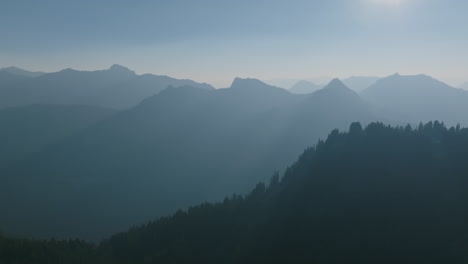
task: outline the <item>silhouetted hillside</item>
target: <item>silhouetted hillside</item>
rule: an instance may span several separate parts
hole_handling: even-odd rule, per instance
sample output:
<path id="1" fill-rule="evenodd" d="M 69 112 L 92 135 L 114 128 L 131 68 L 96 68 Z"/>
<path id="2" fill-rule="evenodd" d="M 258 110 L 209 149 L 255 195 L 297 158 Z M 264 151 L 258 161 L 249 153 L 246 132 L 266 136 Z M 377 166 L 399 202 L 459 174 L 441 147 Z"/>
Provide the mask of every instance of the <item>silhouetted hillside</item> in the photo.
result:
<path id="1" fill-rule="evenodd" d="M 365 120 L 371 120 L 372 118 L 370 106 L 365 101 L 360 98 L 358 94 L 346 86 L 338 79 L 333 79 L 328 85 L 308 96 L 306 103 L 304 106 L 306 108 L 301 112 L 309 116 L 321 116 L 325 118 L 320 121 L 325 123 L 334 122 L 337 120 L 346 120 L 346 124 L 350 124 L 357 117 L 365 117 Z"/>
<path id="2" fill-rule="evenodd" d="M 0 260 L 7 263 L 78 263 L 79 257 L 89 263 L 466 263 L 468 259 L 467 246 L 468 229 L 466 225 L 467 213 L 466 207 L 468 180 L 468 130 L 453 127 L 449 129 L 437 121 L 424 124 L 413 130 L 410 126 L 393 128 L 379 123 L 373 123 L 363 129 L 359 123 L 353 123 L 346 134 L 334 129 L 325 141 L 319 141 L 317 145 L 307 149 L 293 165 L 288 168 L 281 179 L 275 174 L 268 185 L 260 183 L 246 196 L 233 195 L 218 203 L 205 203 L 115 235 L 94 247 L 78 241 L 48 242 L 21 240 L 0 239 Z"/>
<path id="3" fill-rule="evenodd" d="M 451 87 L 448 85 L 425 75 L 407 76 L 403 76 L 397 74 L 381 79 L 362 93 L 363 97 L 377 107 L 377 115 L 382 118 L 399 121 L 416 123 L 421 121 L 424 122 L 435 119 L 440 120 L 452 125 L 459 123 L 464 125 L 468 125 L 468 116 L 464 113 L 468 113 L 468 91 Z"/>
<path id="4" fill-rule="evenodd" d="M 441 124 L 436 122 L 420 126 L 413 132 L 410 127 L 393 128 L 378 124 L 370 124 L 364 131 L 358 123 L 351 125 L 349 133 L 332 132 L 325 142 L 319 142 L 316 147 L 306 150 L 296 163 L 287 170 L 280 183 L 274 177 L 268 188 L 260 183 L 245 199 L 234 196 L 218 204 L 204 204 L 148 224 L 113 237 L 103 245 L 111 247 L 124 264 L 150 259 L 160 263 L 176 262 L 203 263 L 211 262 L 236 263 L 437 263 L 445 262 L 462 263 L 468 260 L 466 251 L 468 230 L 465 224 L 468 180 L 464 179 L 468 172 L 468 130 L 456 128 L 447 129 Z"/>
<path id="5" fill-rule="evenodd" d="M 138 75 L 133 71 L 119 65 L 114 65 L 107 70 L 91 71 L 79 71 L 71 69 L 66 69 L 59 72 L 44 74 L 36 78 L 30 78 L 16 82 L 9 80 L 8 85 L 2 85 L 0 88 L 0 108 L 15 106 L 22 106 L 32 104 L 42 104 L 91 105 L 95 106 L 122 109 L 133 107 L 146 98 L 156 94 L 165 89 L 171 85 L 176 87 L 185 85 L 189 85 L 206 89 L 214 89 L 209 84 L 200 84 L 190 80 L 179 80 L 165 76 L 160 76 L 147 74 L 143 75 Z M 3 84 L 2 76 L 0 74 L 0 84 Z"/>
<path id="6" fill-rule="evenodd" d="M 289 89 L 290 92 L 296 94 L 306 94 L 314 92 L 322 88 L 322 86 L 314 84 L 314 83 L 304 80 L 302 80 L 298 82 Z"/>
<path id="7" fill-rule="evenodd" d="M 358 101 L 359 106 L 363 101 L 356 92 L 353 91 L 349 88 L 339 79 L 335 78 L 326 86 L 324 88 L 317 91 L 311 96 L 309 98 L 316 101 L 316 103 L 322 102 L 324 103 L 330 100 L 339 100 L 334 102 L 341 107 L 341 103 L 357 103 Z"/>
<path id="8" fill-rule="evenodd" d="M 366 123 L 373 119 L 366 104 L 352 91 L 336 80 L 322 90 L 307 96 L 294 95 L 280 88 L 269 86 L 257 80 L 237 78 L 229 89 L 210 90 L 191 87 L 171 88 L 145 100 L 135 108 L 125 111 L 33 156 L 21 163 L 10 167 L 2 173 L 7 176 L 0 185 L 7 189 L 0 200 L 1 209 L 9 212 L 9 219 L 0 219 L 0 223 L 13 234 L 41 237 L 74 237 L 97 239 L 128 227 L 171 212 L 197 202 L 219 200 L 228 193 L 243 193 L 257 182 L 267 180 L 273 171 L 282 169 L 294 161 L 304 147 L 311 145 L 334 128 L 344 128 L 357 119 Z M 26 222 L 32 217 L 37 220 L 32 223 Z"/>

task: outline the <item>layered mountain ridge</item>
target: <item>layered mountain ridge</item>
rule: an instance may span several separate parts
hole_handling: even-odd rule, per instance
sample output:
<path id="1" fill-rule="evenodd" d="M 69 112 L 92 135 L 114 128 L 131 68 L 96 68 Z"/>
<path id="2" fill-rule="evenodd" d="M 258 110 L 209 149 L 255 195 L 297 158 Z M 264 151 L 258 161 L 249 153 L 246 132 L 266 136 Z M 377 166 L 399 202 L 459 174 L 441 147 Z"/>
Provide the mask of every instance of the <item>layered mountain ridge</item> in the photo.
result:
<path id="1" fill-rule="evenodd" d="M 119 113 L 14 165 L 2 171 L 7 181 L 0 185 L 8 188 L 2 191 L 3 201 L 10 201 L 2 204 L 12 219 L 27 219 L 41 210 L 49 212 L 35 217 L 36 221 L 34 227 L 18 221 L 4 223 L 11 232 L 18 234 L 34 234 L 38 229 L 37 236 L 71 237 L 80 235 L 88 239 L 98 239 L 136 223 L 140 223 L 196 202 L 220 199 L 227 193 L 244 192 L 255 182 L 267 180 L 274 171 L 283 169 L 294 160 L 304 147 L 312 144 L 331 129 L 345 127 L 354 120 L 369 122 L 372 116 L 362 101 L 349 98 L 349 93 L 355 94 L 336 79 L 321 92 L 304 96 L 298 96 L 276 87 L 269 86 L 257 80 L 237 78 L 231 88 L 214 90 L 186 86 L 169 88 L 145 100 L 136 107 Z M 340 109 L 319 110 L 324 105 L 329 106 L 339 101 Z M 15 208 L 7 208 L 11 201 L 15 201 Z M 74 230 L 69 229 L 70 225 L 76 226 Z M 30 193 L 26 197 L 18 194 Z M 62 197 L 59 201 L 51 197 Z M 110 221 L 117 218 L 121 221 Z"/>
<path id="2" fill-rule="evenodd" d="M 165 76 L 161 76 L 149 74 L 139 75 L 125 67 L 115 64 L 106 70 L 90 71 L 80 71 L 71 69 L 67 69 L 53 73 L 46 73 L 35 77 L 11 74 L 15 76 L 25 78 L 9 78 L 8 82 L 4 81 L 0 73 L 0 108 L 19 106 L 23 106 L 31 104 L 62 104 L 71 105 L 75 104 L 118 109 L 126 109 L 135 106 L 144 99 L 152 95 L 156 94 L 170 86 L 179 86 L 188 85 L 208 89 L 214 89 L 212 86 L 195 82 L 190 80 L 180 80 Z"/>
<path id="3" fill-rule="evenodd" d="M 305 95 L 293 94 L 283 89 L 265 84 L 259 80 L 236 78 L 230 88 L 216 90 L 209 86 L 186 80 L 176 80 L 166 76 L 139 75 L 121 66 L 116 65 L 105 71 L 84 72 L 69 70 L 33 78 L 19 77 L 48 83 L 59 82 L 64 75 L 75 83 L 75 94 L 66 101 L 72 105 L 82 100 L 90 90 L 100 95 L 85 100 L 92 105 L 124 105 L 123 99 L 130 98 L 136 105 L 89 124 L 75 132 L 51 140 L 31 151 L 25 152 L 0 171 L 0 208 L 10 216 L 0 221 L 0 228 L 13 234 L 40 237 L 78 237 L 95 240 L 131 226 L 172 212 L 198 202 L 218 200 L 230 193 L 245 193 L 255 182 L 266 181 L 275 170 L 282 170 L 294 161 L 304 147 L 311 146 L 334 129 L 344 129 L 357 120 L 364 124 L 380 119 L 390 123 L 408 123 L 417 124 L 432 115 L 449 124 L 468 124 L 462 110 L 465 105 L 464 91 L 453 88 L 426 76 L 391 76 L 380 80 L 359 95 L 336 78 L 323 88 Z M 460 102 L 450 106 L 444 101 L 418 99 L 426 94 Z M 44 98 L 62 100 L 60 88 Z M 158 80 L 165 88 L 154 95 L 154 84 Z M 23 221 L 32 217 L 37 220 L 33 225 Z M 421 105 L 407 103 L 414 96 Z M 62 121 L 58 118 L 48 127 L 58 126 Z M 109 91 L 120 96 L 109 99 Z M 403 109 L 409 112 L 405 115 L 397 115 Z"/>

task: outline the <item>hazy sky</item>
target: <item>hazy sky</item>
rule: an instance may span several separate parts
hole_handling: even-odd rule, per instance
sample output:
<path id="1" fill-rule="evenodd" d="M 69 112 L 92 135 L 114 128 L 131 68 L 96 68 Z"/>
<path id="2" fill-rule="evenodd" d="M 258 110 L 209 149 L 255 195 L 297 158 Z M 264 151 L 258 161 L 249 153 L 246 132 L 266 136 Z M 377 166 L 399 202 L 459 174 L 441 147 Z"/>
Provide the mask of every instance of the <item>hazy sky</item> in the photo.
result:
<path id="1" fill-rule="evenodd" d="M 162 74 L 212 83 L 216 86 L 227 86 L 235 76 L 265 79 L 282 78 L 308 78 L 320 76 L 346 77 L 352 75 L 383 76 L 395 73 L 406 74 L 425 73 L 455 85 L 468 80 L 468 1 L 462 0 L 283 0 L 99 0 L 0 0 L 0 67 L 15 65 L 30 70 L 54 71 L 69 67 L 86 70 L 103 69 L 115 63 L 122 64 L 140 73 Z"/>

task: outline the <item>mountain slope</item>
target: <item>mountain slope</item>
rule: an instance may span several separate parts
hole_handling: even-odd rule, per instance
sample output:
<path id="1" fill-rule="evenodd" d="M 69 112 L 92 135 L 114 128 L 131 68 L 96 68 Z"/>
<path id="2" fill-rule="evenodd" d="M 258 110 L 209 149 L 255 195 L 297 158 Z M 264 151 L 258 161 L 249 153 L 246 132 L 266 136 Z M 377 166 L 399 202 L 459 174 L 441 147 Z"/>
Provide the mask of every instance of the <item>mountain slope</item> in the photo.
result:
<path id="1" fill-rule="evenodd" d="M 85 106 L 36 105 L 26 106 L 27 107 L 9 108 L 0 110 L 0 122 L 1 126 L 0 135 L 0 168 L 5 166 L 12 162 L 20 160 L 40 150 L 48 145 L 58 142 L 84 129 L 90 125 L 96 123 L 113 114 L 112 110 L 101 108 Z"/>
<path id="2" fill-rule="evenodd" d="M 83 242 L 45 242 L 25 240 L 17 241 L 0 237 L 0 247 L 3 243 L 0 259 L 7 263 L 59 263 L 65 259 L 70 263 L 79 263 L 76 259 L 86 259 L 88 263 L 466 263 L 468 259 L 467 246 L 468 229 L 466 225 L 468 196 L 465 191 L 468 186 L 468 130 L 457 127 L 448 129 L 438 122 L 430 122 L 413 130 L 410 126 L 394 128 L 378 123 L 373 123 L 363 129 L 359 123 L 353 123 L 347 133 L 340 133 L 337 129 L 331 132 L 326 141 L 321 141 L 314 147 L 306 149 L 297 161 L 288 168 L 281 179 L 276 175 L 272 177 L 269 185 L 259 184 L 246 197 L 234 195 L 218 203 L 204 203 L 120 233 L 102 242 L 95 248 Z M 45 256 L 39 253 L 45 250 L 50 253 Z"/>
<path id="3" fill-rule="evenodd" d="M 30 79 L 29 77 L 22 76 L 9 73 L 9 72 L 4 71 L 0 71 L 0 93 L 4 94 L 7 90 L 11 90 L 13 93 L 15 88 L 20 85 L 24 82 Z M 0 100 L 7 102 L 9 98 L 0 98 Z"/>
<path id="4" fill-rule="evenodd" d="M 461 263 L 466 262 L 468 255 L 465 250 L 467 246 L 466 209 L 464 205 L 468 199 L 465 190 L 468 184 L 465 178 L 468 168 L 468 131 L 453 128 L 449 130 L 436 122 L 422 126 L 413 132 L 410 128 L 392 128 L 379 124 L 372 124 L 363 130 L 360 124 L 353 123 L 348 134 L 333 131 L 325 142 L 321 142 L 314 148 L 306 150 L 296 163 L 287 170 L 280 183 L 274 177 L 268 189 L 260 184 L 245 198 L 233 197 L 218 204 L 204 204 L 148 224 L 113 237 L 104 243 L 115 251 L 122 264 L 151 259 L 159 263 L 177 262 L 198 263 L 358 263 L 438 263 L 442 262 Z"/>
<path id="5" fill-rule="evenodd" d="M 369 101 L 375 106 L 379 108 L 379 116 L 389 119 L 407 122 L 424 122 L 435 119 L 442 120 L 446 123 L 454 125 L 458 123 L 468 125 L 468 118 L 465 113 L 468 111 L 468 91 L 451 87 L 446 84 L 425 75 L 403 76 L 397 74 L 381 79 L 362 93 L 363 98 Z"/>
<path id="6" fill-rule="evenodd" d="M 335 120 L 347 120 L 346 124 L 349 124 L 355 120 L 357 116 L 365 116 L 367 120 L 373 119 L 371 114 L 370 116 L 371 108 L 365 101 L 360 98 L 360 96 L 345 85 L 338 79 L 333 79 L 328 85 L 312 94 L 308 99 L 309 101 L 308 106 L 309 108 L 307 112 L 313 115 L 322 112 L 326 112 L 326 118 L 329 119 L 323 121 L 335 122 Z"/>
<path id="7" fill-rule="evenodd" d="M 108 70 L 92 71 L 79 71 L 71 69 L 66 69 L 59 72 L 44 74 L 39 77 L 20 82 L 12 83 L 7 86 L 1 87 L 0 94 L 2 101 L 0 101 L 0 108 L 33 104 L 66 104 L 91 105 L 95 106 L 122 109 L 129 108 L 136 105 L 145 98 L 154 95 L 167 88 L 169 85 L 176 86 L 190 85 L 207 89 L 213 89 L 210 85 L 197 83 L 189 80 L 178 80 L 165 76 L 147 75 L 138 75 L 133 71 L 119 65 L 113 65 Z M 2 79 L 0 74 L 0 84 Z"/>
<path id="8" fill-rule="evenodd" d="M 10 203 L 0 204 L 2 210 L 10 212 L 10 223 L 3 219 L 4 224 L 11 233 L 44 237 L 76 237 L 96 239 L 127 227 L 171 212 L 177 208 L 183 208 L 195 202 L 221 199 L 226 193 L 245 192 L 256 182 L 266 180 L 276 170 L 282 169 L 293 162 L 304 146 L 310 145 L 333 128 L 342 128 L 357 120 L 368 122 L 372 118 L 363 101 L 352 97 L 356 94 L 336 81 L 322 91 L 307 96 L 294 95 L 280 88 L 269 86 L 257 80 L 237 78 L 229 89 L 210 90 L 191 87 L 171 88 L 145 100 L 136 107 L 118 114 L 55 146 L 43 151 L 25 162 L 8 168 L 3 174 L 6 180 L 0 186 L 6 186 L 4 201 L 16 201 L 13 209 Z M 35 223 L 22 223 L 17 219 L 27 219 L 41 211 L 47 213 L 35 217 Z M 62 197 L 59 202 L 53 197 Z"/>
<path id="9" fill-rule="evenodd" d="M 304 96 L 305 100 L 295 105 L 286 118 L 287 122 L 284 126 L 289 128 L 287 135 L 290 138 L 283 147 L 285 149 L 294 149 L 296 153 L 304 146 L 312 146 L 319 137 L 311 137 L 311 135 L 319 135 L 323 137 L 331 130 L 336 128 L 341 129 L 346 129 L 349 124 L 358 120 L 366 123 L 377 119 L 372 113 L 371 107 L 354 92 L 346 86 L 338 79 L 333 79 L 330 83 L 323 88 L 313 93 Z"/>
<path id="10" fill-rule="evenodd" d="M 342 103 L 347 101 L 352 102 L 350 101 L 359 102 L 363 102 L 357 93 L 353 91 L 349 88 L 339 79 L 335 78 L 327 85 L 323 88 L 313 93 L 313 96 L 309 96 L 318 102 L 321 101 L 326 101 L 331 99 L 340 100 L 336 103 Z"/>

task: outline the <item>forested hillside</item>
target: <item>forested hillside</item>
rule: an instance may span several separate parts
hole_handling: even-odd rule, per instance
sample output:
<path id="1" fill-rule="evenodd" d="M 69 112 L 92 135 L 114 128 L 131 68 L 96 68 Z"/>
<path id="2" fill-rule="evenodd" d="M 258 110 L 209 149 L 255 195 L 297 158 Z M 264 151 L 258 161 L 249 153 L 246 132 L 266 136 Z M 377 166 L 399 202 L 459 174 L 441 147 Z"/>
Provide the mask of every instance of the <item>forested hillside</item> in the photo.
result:
<path id="1" fill-rule="evenodd" d="M 468 259 L 467 195 L 468 179 L 468 130 L 457 127 L 447 128 L 440 122 L 430 122 L 413 129 L 409 126 L 393 128 L 379 123 L 373 123 L 364 128 L 358 123 L 353 123 L 347 133 L 332 130 L 327 139 L 304 151 L 297 162 L 290 166 L 282 177 L 275 174 L 267 185 L 260 183 L 246 196 L 233 195 L 218 203 L 205 203 L 115 235 L 96 246 L 77 241 L 59 242 L 54 241 L 44 242 L 21 240 L 1 240 L 0 263 L 66 263 L 124 263 L 466 263 Z"/>

